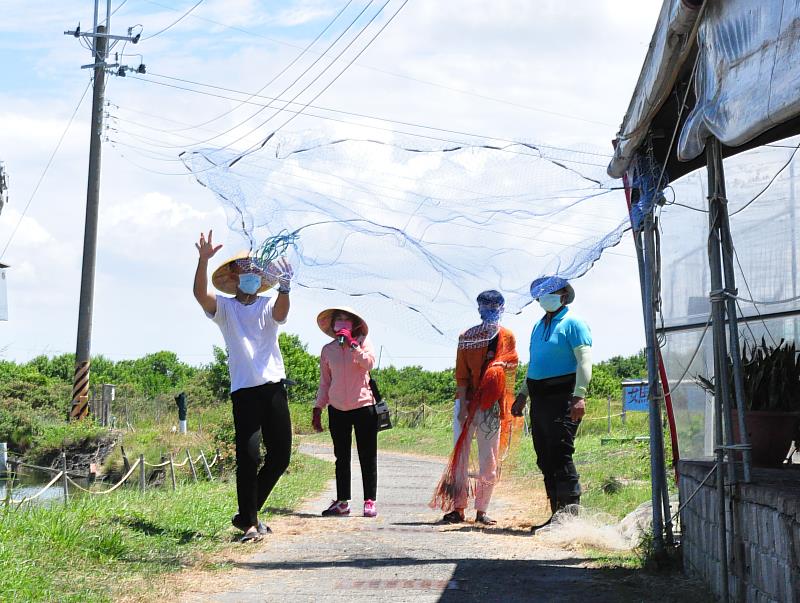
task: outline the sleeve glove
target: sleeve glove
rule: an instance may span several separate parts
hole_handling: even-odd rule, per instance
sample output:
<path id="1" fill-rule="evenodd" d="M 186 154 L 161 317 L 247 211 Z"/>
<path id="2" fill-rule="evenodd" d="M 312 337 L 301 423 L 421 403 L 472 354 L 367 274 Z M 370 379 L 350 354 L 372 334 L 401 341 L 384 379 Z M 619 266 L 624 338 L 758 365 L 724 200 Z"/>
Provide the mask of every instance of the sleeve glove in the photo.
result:
<path id="1" fill-rule="evenodd" d="M 336 332 L 337 338 L 343 338 L 345 344 L 352 348 L 358 347 L 358 342 L 352 335 L 351 331 L 346 329 L 342 329 Z"/>

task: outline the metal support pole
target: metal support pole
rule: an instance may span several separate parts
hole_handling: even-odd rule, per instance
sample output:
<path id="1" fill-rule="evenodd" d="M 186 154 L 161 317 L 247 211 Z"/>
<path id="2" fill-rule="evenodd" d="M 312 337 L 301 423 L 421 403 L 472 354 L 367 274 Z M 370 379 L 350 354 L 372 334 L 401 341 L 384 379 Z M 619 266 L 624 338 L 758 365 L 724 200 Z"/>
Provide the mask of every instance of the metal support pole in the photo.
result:
<path id="1" fill-rule="evenodd" d="M 69 501 L 68 482 L 67 465 L 66 452 L 61 452 L 62 477 L 63 493 L 65 507 Z"/>
<path id="2" fill-rule="evenodd" d="M 708 247 L 710 269 L 712 318 L 715 374 L 714 384 L 715 416 L 715 449 L 717 469 L 716 473 L 718 508 L 718 552 L 720 564 L 719 583 L 720 599 L 725 603 L 729 602 L 727 524 L 725 482 L 725 455 L 724 444 L 732 440 L 725 437 L 730 429 L 730 415 L 726 415 L 728 395 L 728 368 L 725 327 L 725 299 L 723 293 L 723 280 L 722 276 L 718 227 L 718 188 L 716 151 L 720 150 L 713 140 L 709 139 L 706 146 L 709 198 L 709 228 Z M 731 467 L 728 467 L 729 477 L 733 477 Z"/>
<path id="3" fill-rule="evenodd" d="M 789 166 L 789 206 L 790 226 L 791 248 L 791 265 L 792 287 L 792 298 L 796 298 L 798 294 L 797 287 L 798 283 L 797 272 L 797 260 L 796 219 L 795 174 L 794 161 L 792 160 Z M 798 319 L 793 319 L 793 340 L 797 346 L 800 341 L 800 332 Z"/>
<path id="4" fill-rule="evenodd" d="M 712 146 L 712 154 L 715 162 L 716 188 L 714 192 L 722 252 L 721 256 L 725 281 L 727 318 L 728 322 L 728 351 L 732 361 L 734 389 L 734 398 L 736 403 L 739 432 L 739 443 L 742 447 L 743 481 L 748 484 L 751 480 L 751 451 L 747 448 L 749 440 L 745 424 L 745 412 L 744 383 L 739 335 L 737 306 L 735 297 L 737 293 L 734 263 L 734 250 L 729 217 L 720 141 L 714 139 Z M 729 408 L 725 416 L 726 420 L 731 416 Z"/>
<path id="5" fill-rule="evenodd" d="M 171 482 L 172 486 L 172 490 L 175 491 L 176 489 L 176 481 L 173 455 L 170 451 L 169 458 L 169 465 Z"/>
<path id="6" fill-rule="evenodd" d="M 81 419 L 86 416 L 88 408 L 91 336 L 94 284 L 99 205 L 101 154 L 104 105 L 105 73 L 108 40 L 99 36 L 95 41 L 95 58 L 93 97 L 91 121 L 89 164 L 82 268 L 74 379 L 70 417 L 74 419 Z M 105 33 L 106 27 L 96 26 L 96 33 Z"/>
<path id="7" fill-rule="evenodd" d="M 710 299 L 712 311 L 712 327 L 714 350 L 716 362 L 715 383 L 715 397 L 722 419 L 721 445 L 726 446 L 733 443 L 730 407 L 730 374 L 728 362 L 727 337 L 725 330 L 728 290 L 723 282 L 721 242 L 722 205 L 727 202 L 722 195 L 720 176 L 718 169 L 721 165 L 721 154 L 714 139 L 709 139 L 707 146 L 707 165 L 709 184 L 709 226 L 708 251 L 710 266 L 710 278 L 711 286 Z M 734 483 L 736 479 L 734 463 L 728 463 L 726 467 L 729 482 Z"/>
<path id="8" fill-rule="evenodd" d="M 611 398 L 609 395 L 607 398 L 607 434 L 610 435 L 611 433 Z"/>
<path id="9" fill-rule="evenodd" d="M 140 453 L 139 458 L 139 486 L 140 492 L 144 492 L 146 487 L 145 470 L 145 464 L 144 455 Z"/>
<path id="10" fill-rule="evenodd" d="M 659 379 L 656 349 L 658 344 L 655 329 L 656 322 L 654 293 L 655 263 L 654 217 L 651 212 L 645 219 L 642 233 L 644 258 L 643 267 L 643 305 L 646 341 L 646 351 L 648 370 L 649 398 L 649 415 L 651 478 L 651 496 L 653 519 L 653 546 L 655 555 L 664 554 L 662 492 L 664 488 L 663 480 L 664 472 L 659 462 L 663 465 L 663 449 L 659 455 L 659 446 L 662 441 L 661 435 L 662 431 L 660 416 L 661 389 Z"/>

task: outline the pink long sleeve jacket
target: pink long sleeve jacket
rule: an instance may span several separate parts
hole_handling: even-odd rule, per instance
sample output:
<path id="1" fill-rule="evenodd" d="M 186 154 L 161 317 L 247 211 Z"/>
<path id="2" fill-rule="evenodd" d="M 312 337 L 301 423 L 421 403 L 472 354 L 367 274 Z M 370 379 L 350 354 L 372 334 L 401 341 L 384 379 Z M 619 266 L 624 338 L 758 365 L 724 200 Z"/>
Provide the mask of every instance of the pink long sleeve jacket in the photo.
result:
<path id="1" fill-rule="evenodd" d="M 375 357 L 374 350 L 368 338 L 358 337 L 359 348 L 353 350 L 348 346 L 340 346 L 335 339 L 322 348 L 320 356 L 320 382 L 315 407 L 324 408 L 329 404 L 338 410 L 348 411 L 374 404 L 373 397 L 369 384 L 369 371 L 375 366 Z"/>

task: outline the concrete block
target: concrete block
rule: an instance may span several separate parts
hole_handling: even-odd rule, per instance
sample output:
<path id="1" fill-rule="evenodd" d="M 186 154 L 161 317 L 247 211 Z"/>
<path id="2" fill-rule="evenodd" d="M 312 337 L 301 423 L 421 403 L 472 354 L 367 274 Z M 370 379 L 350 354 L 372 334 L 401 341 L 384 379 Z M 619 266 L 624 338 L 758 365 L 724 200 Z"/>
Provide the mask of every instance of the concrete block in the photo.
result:
<path id="1" fill-rule="evenodd" d="M 774 547 L 774 536 L 772 518 L 772 511 L 763 510 L 759 515 L 757 523 L 758 526 L 759 542 L 760 547 L 766 552 L 771 552 Z"/>
<path id="2" fill-rule="evenodd" d="M 790 555 L 789 531 L 786 517 L 777 513 L 772 516 L 773 522 L 773 528 L 774 550 L 775 555 L 780 559 L 789 559 Z"/>
<path id="3" fill-rule="evenodd" d="M 761 572 L 760 573 L 761 580 L 756 586 L 764 593 L 768 593 L 773 583 L 771 580 L 773 574 L 771 562 L 772 561 L 770 557 L 761 552 L 760 557 Z"/>
<path id="4" fill-rule="evenodd" d="M 788 563 L 783 562 L 779 566 L 779 573 L 777 583 L 775 586 L 776 593 L 780 601 L 789 603 L 794 599 L 791 586 L 791 571 Z"/>
<path id="5" fill-rule="evenodd" d="M 750 583 L 755 586 L 762 584 L 762 573 L 761 552 L 759 549 L 757 544 L 754 543 L 749 546 L 749 550 L 751 563 L 750 568 L 751 568 Z"/>

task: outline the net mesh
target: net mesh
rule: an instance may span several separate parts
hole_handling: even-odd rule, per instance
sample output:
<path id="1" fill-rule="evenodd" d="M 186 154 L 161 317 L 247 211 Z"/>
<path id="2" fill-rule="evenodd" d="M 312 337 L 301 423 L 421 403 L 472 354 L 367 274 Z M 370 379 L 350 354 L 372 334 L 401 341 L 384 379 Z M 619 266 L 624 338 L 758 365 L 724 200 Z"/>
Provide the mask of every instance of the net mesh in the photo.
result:
<path id="1" fill-rule="evenodd" d="M 517 313 L 532 301 L 529 289 L 532 278 L 545 275 L 574 280 L 588 271 L 604 250 L 618 243 L 628 223 L 623 196 L 605 176 L 605 157 L 590 151 L 569 151 L 526 144 L 427 146 L 412 138 L 319 140 L 307 135 L 271 137 L 260 151 L 243 156 L 227 149 L 210 149 L 184 154 L 181 159 L 199 182 L 213 191 L 226 209 L 230 228 L 243 236 L 253 253 L 266 264 L 285 254 L 295 267 L 295 282 L 302 287 L 357 298 L 359 307 L 384 305 L 415 334 L 454 341 L 463 325 L 464 308 L 473 308 L 476 292 L 494 287 L 506 296 L 506 312 Z"/>

